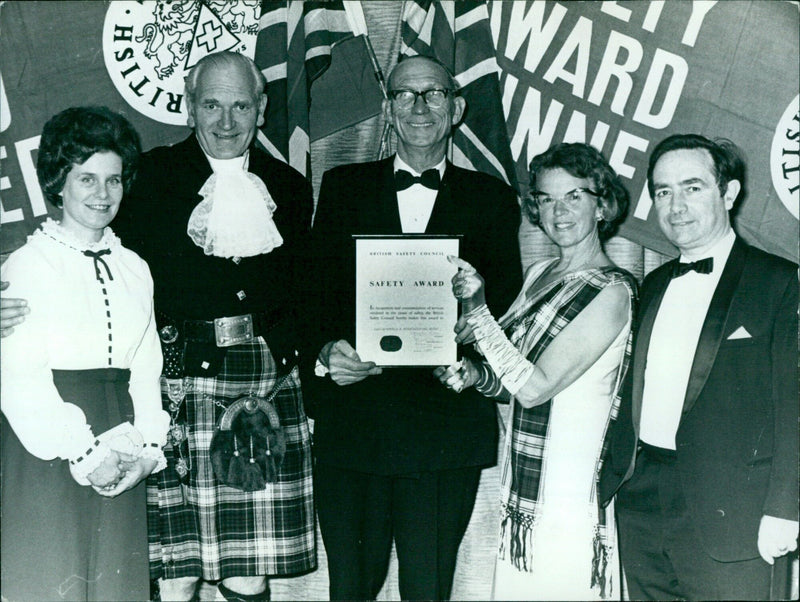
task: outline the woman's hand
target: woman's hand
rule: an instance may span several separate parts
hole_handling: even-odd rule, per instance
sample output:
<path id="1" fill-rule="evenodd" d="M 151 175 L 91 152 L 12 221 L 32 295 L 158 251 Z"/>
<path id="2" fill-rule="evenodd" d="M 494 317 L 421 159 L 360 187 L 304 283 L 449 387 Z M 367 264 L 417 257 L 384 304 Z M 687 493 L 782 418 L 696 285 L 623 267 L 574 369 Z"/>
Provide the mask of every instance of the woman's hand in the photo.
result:
<path id="1" fill-rule="evenodd" d="M 433 373 L 444 385 L 458 394 L 465 389 L 473 386 L 477 381 L 479 377 L 479 373 L 474 363 L 470 359 L 465 357 L 460 361 L 446 368 L 442 366 L 436 368 Z"/>
<path id="2" fill-rule="evenodd" d="M 149 457 L 136 457 L 125 454 L 120 454 L 121 459 L 119 464 L 122 468 L 122 477 L 116 484 L 105 487 L 101 487 L 93 486 L 96 492 L 105 497 L 114 497 L 134 487 L 151 473 L 155 468 L 157 464 L 157 460 Z"/>
<path id="3" fill-rule="evenodd" d="M 448 256 L 448 261 L 458 267 L 458 271 L 451 281 L 454 296 L 461 301 L 462 308 L 462 312 L 466 313 L 477 307 L 485 304 L 485 293 L 484 280 L 469 263 L 455 256 Z"/>
<path id="4" fill-rule="evenodd" d="M 122 459 L 119 453 L 113 450 L 110 450 L 101 464 L 85 477 L 94 488 L 102 488 L 116 485 L 123 476 L 122 463 Z"/>

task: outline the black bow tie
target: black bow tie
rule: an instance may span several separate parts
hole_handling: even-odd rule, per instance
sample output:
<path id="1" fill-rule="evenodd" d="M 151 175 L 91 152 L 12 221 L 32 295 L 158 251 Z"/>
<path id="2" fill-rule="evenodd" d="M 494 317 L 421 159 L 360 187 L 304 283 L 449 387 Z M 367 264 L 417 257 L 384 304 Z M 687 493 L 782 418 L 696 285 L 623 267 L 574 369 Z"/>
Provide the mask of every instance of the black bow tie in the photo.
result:
<path id="1" fill-rule="evenodd" d="M 403 170 L 397 170 L 395 173 L 395 183 L 397 191 L 401 191 L 406 189 L 417 183 L 427 188 L 438 191 L 440 183 L 440 175 L 437 169 L 424 170 L 420 176 L 413 176 L 410 172 Z"/>
<path id="2" fill-rule="evenodd" d="M 713 258 L 709 257 L 690 263 L 683 263 L 677 262 L 672 265 L 671 276 L 673 278 L 679 277 L 691 271 L 695 271 L 701 274 L 711 274 L 713 267 Z"/>
<path id="3" fill-rule="evenodd" d="M 110 280 L 114 280 L 107 263 L 102 258 L 103 255 L 110 255 L 111 253 L 110 249 L 105 249 L 95 252 L 88 250 L 83 251 L 83 254 L 88 257 L 92 257 L 94 261 L 94 265 L 96 273 L 96 277 L 98 281 L 102 282 L 102 279 L 100 271 L 100 264 L 103 265 Z"/>

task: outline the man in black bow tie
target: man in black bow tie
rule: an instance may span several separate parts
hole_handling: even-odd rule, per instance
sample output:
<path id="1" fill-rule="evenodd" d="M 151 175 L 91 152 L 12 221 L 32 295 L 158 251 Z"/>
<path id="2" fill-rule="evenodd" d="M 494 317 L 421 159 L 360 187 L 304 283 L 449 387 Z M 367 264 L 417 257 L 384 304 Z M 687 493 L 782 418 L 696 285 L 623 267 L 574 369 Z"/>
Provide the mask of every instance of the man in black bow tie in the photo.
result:
<path id="1" fill-rule="evenodd" d="M 382 161 L 337 167 L 324 174 L 313 232 L 314 272 L 322 294 L 316 294 L 308 314 L 317 318 L 310 326 L 308 358 L 316 359 L 316 372 L 303 379 L 307 407 L 315 420 L 315 496 L 321 530 L 328 557 L 331 599 L 375 599 L 384 581 L 393 539 L 399 562 L 399 583 L 401 598 L 440 600 L 449 597 L 457 551 L 471 514 L 481 469 L 495 463 L 498 437 L 494 404 L 477 394 L 456 394 L 439 385 L 430 368 L 382 368 L 361 359 L 353 348 L 355 320 L 354 234 L 394 235 L 412 233 L 461 235 L 460 254 L 484 275 L 494 296 L 487 301 L 494 311 L 503 313 L 521 286 L 521 269 L 517 233 L 521 217 L 514 190 L 494 177 L 456 167 L 446 159 L 449 135 L 466 109 L 454 79 L 442 64 L 425 56 L 402 60 L 389 77 L 390 96 L 384 103 L 384 115 L 397 133 L 397 154 Z"/>
<path id="2" fill-rule="evenodd" d="M 772 563 L 797 547 L 798 521 L 798 492 L 797 265 L 744 244 L 732 231 L 729 212 L 744 189 L 745 167 L 735 146 L 727 140 L 713 142 L 699 135 L 675 135 L 657 144 L 649 160 L 648 185 L 662 231 L 679 248 L 681 257 L 653 271 L 644 281 L 632 366 L 611 446 L 611 457 L 604 464 L 599 495 L 607 501 L 616 491 L 621 556 L 631 600 L 687 599 L 691 600 L 768 599 Z"/>

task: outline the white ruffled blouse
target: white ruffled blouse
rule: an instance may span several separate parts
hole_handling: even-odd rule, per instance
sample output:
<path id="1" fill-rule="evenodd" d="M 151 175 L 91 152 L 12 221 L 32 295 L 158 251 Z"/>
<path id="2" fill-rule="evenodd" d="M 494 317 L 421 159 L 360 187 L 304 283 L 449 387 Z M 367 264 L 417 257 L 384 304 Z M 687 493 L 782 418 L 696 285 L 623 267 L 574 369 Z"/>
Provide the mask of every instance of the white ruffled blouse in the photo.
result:
<path id="1" fill-rule="evenodd" d="M 159 450 L 165 443 L 170 416 L 162 410 L 159 377 L 163 365 L 153 310 L 153 283 L 148 266 L 137 254 L 123 247 L 110 229 L 106 228 L 100 242 L 90 244 L 80 241 L 49 218 L 0 268 L 1 280 L 11 282 L 3 296 L 27 299 L 30 312 L 23 323 L 14 327 L 14 334 L 3 339 L 0 357 L 0 400 L 3 412 L 22 443 L 31 454 L 42 459 L 73 459 L 81 456 L 101 433 L 93 433 L 82 409 L 62 400 L 53 382 L 51 369 L 78 370 L 114 367 L 131 371 L 129 388 L 135 411 L 135 426 L 145 442 L 157 444 Z M 111 250 L 97 261 L 82 252 Z M 105 282 L 99 282 L 96 267 Z"/>

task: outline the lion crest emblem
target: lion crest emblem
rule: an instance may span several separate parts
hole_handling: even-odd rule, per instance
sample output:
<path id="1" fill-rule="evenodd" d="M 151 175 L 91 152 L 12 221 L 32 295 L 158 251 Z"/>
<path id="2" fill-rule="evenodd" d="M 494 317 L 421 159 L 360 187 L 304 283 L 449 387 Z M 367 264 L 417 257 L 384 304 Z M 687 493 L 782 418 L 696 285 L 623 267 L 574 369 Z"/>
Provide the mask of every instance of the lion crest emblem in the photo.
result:
<path id="1" fill-rule="evenodd" d="M 160 122 L 181 125 L 187 123 L 183 99 L 183 83 L 186 72 L 207 54 L 224 50 L 240 52 L 252 58 L 258 31 L 260 0 L 158 0 L 141 2 L 127 1 L 112 1 L 106 14 L 103 39 L 104 55 L 107 70 L 118 91 L 134 109 Z"/>

